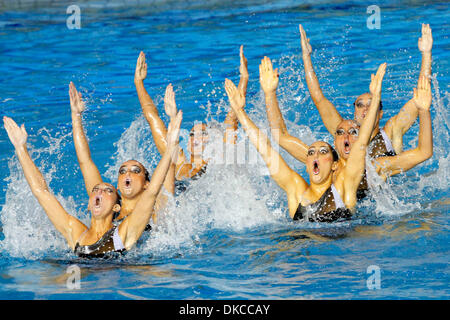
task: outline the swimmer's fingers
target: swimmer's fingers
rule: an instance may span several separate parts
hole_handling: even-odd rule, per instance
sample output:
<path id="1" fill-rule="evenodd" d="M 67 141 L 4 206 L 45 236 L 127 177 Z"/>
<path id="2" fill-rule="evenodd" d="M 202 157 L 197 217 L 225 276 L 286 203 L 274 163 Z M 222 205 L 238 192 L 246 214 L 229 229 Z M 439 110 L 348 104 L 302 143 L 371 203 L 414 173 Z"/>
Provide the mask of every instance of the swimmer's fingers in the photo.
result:
<path id="1" fill-rule="evenodd" d="M 231 80 L 227 79 L 225 81 L 225 89 L 229 99 L 230 103 L 231 106 L 234 111 L 237 111 L 243 108 L 245 104 L 245 99 L 242 94 L 236 87 L 234 83 Z"/>
<path id="2" fill-rule="evenodd" d="M 418 109 L 428 111 L 431 105 L 432 100 L 431 85 L 431 84 L 428 77 L 424 76 L 420 76 L 417 88 L 414 88 L 414 101 Z"/>
<path id="3" fill-rule="evenodd" d="M 418 43 L 419 50 L 422 52 L 430 52 L 432 48 L 433 41 L 431 29 L 428 24 L 422 24 L 422 37 L 419 38 Z"/>
<path id="4" fill-rule="evenodd" d="M 260 79 L 261 87 L 263 88 L 264 92 L 268 92 L 275 91 L 278 85 L 278 69 L 273 70 L 273 67 L 271 62 L 269 58 L 267 57 L 263 57 L 265 58 L 261 61 L 260 70 Z"/>
<path id="5" fill-rule="evenodd" d="M 71 109 L 72 113 L 74 113 L 81 114 L 85 109 L 85 104 L 83 100 L 82 99 L 82 93 L 78 92 L 73 82 L 70 82 L 69 87 L 69 93 Z"/>
<path id="6" fill-rule="evenodd" d="M 380 65 L 375 76 L 372 73 L 371 78 L 370 90 L 372 94 L 380 94 L 381 92 L 382 81 L 385 74 L 386 68 L 386 63 L 384 63 Z"/>
<path id="7" fill-rule="evenodd" d="M 169 124 L 167 136 L 168 145 L 173 147 L 174 145 L 175 147 L 178 142 L 178 141 L 180 129 L 182 118 L 182 112 L 180 109 L 176 115 L 176 116 L 172 118 Z"/>
<path id="8" fill-rule="evenodd" d="M 24 124 L 19 128 L 19 127 L 16 122 L 12 119 L 8 117 L 4 116 L 3 118 L 4 124 L 4 126 L 7 132 L 9 138 L 11 142 L 16 148 L 21 146 L 25 144 L 27 140 L 27 132 L 26 132 Z"/>
<path id="9" fill-rule="evenodd" d="M 312 48 L 309 42 L 309 38 L 307 38 L 306 33 L 301 24 L 300 23 L 299 28 L 301 36 L 301 42 L 302 50 L 303 54 L 307 54 L 308 55 L 312 52 Z"/>
<path id="10" fill-rule="evenodd" d="M 141 51 L 138 58 L 136 66 L 135 77 L 138 80 L 143 80 L 146 78 L 147 72 L 147 64 L 145 58 L 145 54 Z"/>
<path id="11" fill-rule="evenodd" d="M 175 95 L 174 93 L 172 84 L 169 84 L 166 88 L 164 99 L 164 105 L 166 114 L 171 118 L 176 116 L 177 115 L 177 111 L 175 99 Z"/>
<path id="12" fill-rule="evenodd" d="M 248 65 L 247 60 L 243 52 L 243 45 L 241 45 L 240 48 L 240 67 L 239 69 L 241 74 L 249 75 L 248 74 Z"/>

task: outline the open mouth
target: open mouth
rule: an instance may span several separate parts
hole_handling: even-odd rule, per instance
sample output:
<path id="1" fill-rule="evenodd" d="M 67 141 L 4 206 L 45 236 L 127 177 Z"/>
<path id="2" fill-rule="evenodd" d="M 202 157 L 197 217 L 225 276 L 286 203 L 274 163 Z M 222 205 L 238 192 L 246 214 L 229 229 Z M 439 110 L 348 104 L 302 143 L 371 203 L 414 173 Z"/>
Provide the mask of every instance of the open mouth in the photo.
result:
<path id="1" fill-rule="evenodd" d="M 350 152 L 350 145 L 348 141 L 346 141 L 348 140 L 344 141 L 344 152 L 345 154 L 349 154 Z"/>
<path id="2" fill-rule="evenodd" d="M 131 179 L 130 178 L 126 178 L 125 181 L 125 188 L 130 188 L 131 186 Z"/>
<path id="3" fill-rule="evenodd" d="M 317 160 L 314 160 L 313 165 L 313 174 L 317 175 L 320 171 L 319 168 L 319 164 Z"/>
<path id="4" fill-rule="evenodd" d="M 95 198 L 95 200 L 94 204 L 96 208 L 99 208 L 101 206 L 102 200 L 101 196 L 97 195 Z"/>

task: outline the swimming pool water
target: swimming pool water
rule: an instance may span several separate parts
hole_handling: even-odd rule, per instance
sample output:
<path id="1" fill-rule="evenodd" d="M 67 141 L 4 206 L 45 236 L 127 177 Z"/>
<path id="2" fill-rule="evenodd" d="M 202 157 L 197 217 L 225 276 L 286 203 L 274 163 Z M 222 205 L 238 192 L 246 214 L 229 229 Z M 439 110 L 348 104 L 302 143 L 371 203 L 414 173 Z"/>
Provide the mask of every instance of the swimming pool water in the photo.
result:
<path id="1" fill-rule="evenodd" d="M 359 94 L 368 91 L 370 76 L 383 61 L 388 65 L 383 87 L 384 124 L 410 98 L 419 74 L 421 58 L 417 45 L 422 23 L 429 23 L 433 32 L 433 111 L 434 157 L 405 174 L 393 178 L 374 197 L 358 205 L 358 213 L 351 221 L 330 224 L 294 223 L 288 218 L 285 195 L 264 173 L 261 163 L 246 165 L 215 165 L 169 208 L 158 226 L 138 243 L 137 247 L 118 261 L 85 261 L 77 258 L 67 249 L 64 239 L 55 231 L 29 190 L 5 130 L 0 129 L 0 178 L 4 181 L 0 199 L 0 299 L 420 299 L 449 299 L 449 156 L 449 73 L 450 69 L 449 6 L 445 2 L 393 1 L 380 5 L 381 29 L 367 29 L 367 1 L 129 1 L 78 1 L 81 12 L 81 29 L 68 29 L 66 25 L 68 1 L 4 6 L 0 14 L 0 113 L 26 125 L 30 152 L 47 179 L 50 187 L 70 213 L 88 223 L 87 198 L 72 142 L 68 84 L 72 80 L 88 101 L 83 118 L 94 161 L 107 181 L 115 183 L 117 166 L 131 157 L 154 169 L 160 157 L 154 145 L 149 128 L 143 117 L 133 82 L 136 60 L 141 50 L 147 54 L 148 74 L 144 84 L 162 112 L 162 100 L 166 84 L 173 83 L 178 107 L 184 111 L 183 129 L 189 130 L 195 121 L 222 122 L 229 108 L 223 86 L 226 76 L 238 84 L 239 46 L 243 44 L 250 74 L 246 110 L 260 127 L 268 129 L 263 96 L 259 84 L 258 64 L 265 55 L 281 70 L 278 98 L 290 132 L 308 142 L 320 139 L 331 140 L 311 100 L 305 83 L 298 28 L 302 23 L 313 47 L 312 61 L 325 94 L 347 118 L 352 116 L 352 103 Z M 73 265 L 81 269 L 80 289 L 67 288 L 68 268 Z M 377 266 L 381 272 L 380 289 L 370 290 L 367 284 L 369 266 Z M 418 123 L 405 134 L 405 150 L 417 145 Z M 281 150 L 290 166 L 305 175 L 305 167 Z"/>

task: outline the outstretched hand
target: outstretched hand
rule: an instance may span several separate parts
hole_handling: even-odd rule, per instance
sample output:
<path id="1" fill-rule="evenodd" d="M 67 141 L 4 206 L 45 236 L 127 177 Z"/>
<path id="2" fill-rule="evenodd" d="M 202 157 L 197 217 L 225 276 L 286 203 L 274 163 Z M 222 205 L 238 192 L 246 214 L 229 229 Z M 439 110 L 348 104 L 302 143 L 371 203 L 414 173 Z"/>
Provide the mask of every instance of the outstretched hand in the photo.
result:
<path id="1" fill-rule="evenodd" d="M 414 96 L 413 100 L 416 106 L 419 111 L 428 111 L 431 105 L 432 98 L 431 89 L 431 85 L 429 79 L 425 76 L 420 76 L 419 79 L 417 88 L 414 88 Z"/>
<path id="2" fill-rule="evenodd" d="M 239 70 L 241 75 L 246 75 L 246 76 L 250 75 L 248 73 L 247 60 L 245 56 L 244 57 L 243 49 L 243 45 L 241 45 L 240 48 L 240 66 Z"/>
<path id="3" fill-rule="evenodd" d="M 78 92 L 73 82 L 70 82 L 69 87 L 69 93 L 71 110 L 72 114 L 81 114 L 85 109 L 85 104 L 83 100 L 82 101 L 82 96 L 80 92 Z"/>
<path id="4" fill-rule="evenodd" d="M 430 52 L 432 48 L 433 41 L 431 29 L 429 25 L 430 24 L 422 24 L 422 37 L 419 38 L 418 43 L 418 47 L 421 52 Z"/>
<path id="5" fill-rule="evenodd" d="M 379 66 L 376 75 L 371 74 L 370 93 L 373 95 L 379 95 L 381 94 L 382 82 L 386 69 L 386 63 L 384 63 Z"/>
<path id="6" fill-rule="evenodd" d="M 261 63 L 259 67 L 260 77 L 260 83 L 262 88 L 265 93 L 276 91 L 278 85 L 279 79 L 278 69 L 274 70 L 271 61 L 268 57 L 263 57 L 265 58 L 261 60 Z"/>
<path id="7" fill-rule="evenodd" d="M 177 114 L 177 109 L 175 99 L 175 95 L 174 93 L 172 84 L 169 84 L 166 88 L 164 99 L 164 106 L 166 114 L 170 117 L 170 119 L 174 118 Z"/>
<path id="8" fill-rule="evenodd" d="M 237 88 L 231 80 L 227 79 L 225 79 L 225 89 L 229 99 L 230 103 L 231 106 L 234 112 L 236 113 L 244 107 L 245 103 L 245 98 L 242 94 Z"/>
<path id="9" fill-rule="evenodd" d="M 24 124 L 23 123 L 21 127 L 18 126 L 14 120 L 8 117 L 4 116 L 3 118 L 4 126 L 7 132 L 9 139 L 16 149 L 26 144 L 27 138 L 27 132 L 26 132 Z"/>
<path id="10" fill-rule="evenodd" d="M 147 75 L 147 66 L 145 56 L 145 54 L 141 51 L 138 58 L 136 66 L 135 76 L 135 80 L 141 80 L 141 81 L 145 79 Z"/>
<path id="11" fill-rule="evenodd" d="M 303 28 L 301 24 L 300 23 L 299 28 L 301 37 L 301 41 L 302 51 L 303 55 L 310 55 L 312 51 L 312 48 L 306 35 L 306 33 Z"/>
<path id="12" fill-rule="evenodd" d="M 168 129 L 167 135 L 166 137 L 168 145 L 168 149 L 173 151 L 172 152 L 171 156 L 172 158 L 172 162 L 174 163 L 176 162 L 176 158 L 178 154 L 178 144 L 180 129 L 182 118 L 182 112 L 181 110 L 173 117 L 171 117 L 171 120 L 169 124 Z"/>

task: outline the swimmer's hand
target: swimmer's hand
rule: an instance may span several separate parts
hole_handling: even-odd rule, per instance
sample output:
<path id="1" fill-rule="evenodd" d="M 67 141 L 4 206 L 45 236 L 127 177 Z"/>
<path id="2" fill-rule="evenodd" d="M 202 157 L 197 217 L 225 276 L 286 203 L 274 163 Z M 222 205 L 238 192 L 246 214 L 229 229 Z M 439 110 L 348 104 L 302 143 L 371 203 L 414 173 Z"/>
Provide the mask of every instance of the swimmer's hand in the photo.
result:
<path id="1" fill-rule="evenodd" d="M 430 106 L 432 101 L 431 86 L 429 79 L 425 76 L 420 76 L 419 79 L 417 88 L 414 88 L 414 95 L 413 100 L 415 104 L 418 111 L 429 111 Z"/>
<path id="2" fill-rule="evenodd" d="M 76 114 L 78 115 L 82 113 L 85 109 L 85 104 L 83 100 L 82 99 L 82 93 L 78 92 L 73 82 L 70 82 L 69 87 L 69 93 L 71 110 L 72 114 Z"/>
<path id="3" fill-rule="evenodd" d="M 181 110 L 173 117 L 172 117 L 170 122 L 168 128 L 167 136 L 166 137 L 168 145 L 168 149 L 171 153 L 171 155 L 172 163 L 176 163 L 177 158 L 179 149 L 178 144 L 180 129 L 182 118 L 182 112 Z"/>
<path id="4" fill-rule="evenodd" d="M 382 81 L 385 74 L 386 68 L 386 63 L 384 63 L 379 66 L 376 75 L 371 75 L 370 91 L 372 95 L 381 95 L 381 93 Z"/>
<path id="5" fill-rule="evenodd" d="M 26 144 L 27 138 L 27 132 L 26 132 L 24 124 L 19 128 L 19 127 L 14 120 L 8 117 L 4 116 L 3 118 L 4 126 L 7 132 L 9 138 L 14 147 L 17 149 L 21 147 Z"/>
<path id="6" fill-rule="evenodd" d="M 245 98 L 241 92 L 237 88 L 231 80 L 227 79 L 225 79 L 225 89 L 229 99 L 230 103 L 231 106 L 234 112 L 236 113 L 244 107 L 245 103 Z"/>
<path id="7" fill-rule="evenodd" d="M 142 81 L 146 78 L 147 74 L 147 66 L 145 58 L 145 54 L 141 51 L 137 61 L 135 75 L 135 81 Z"/>
<path id="8" fill-rule="evenodd" d="M 421 52 L 431 52 L 433 41 L 431 29 L 429 25 L 430 24 L 422 24 L 422 36 L 418 41 L 418 47 Z"/>
<path id="9" fill-rule="evenodd" d="M 310 55 L 312 51 L 312 48 L 309 42 L 309 40 L 306 36 L 306 33 L 303 28 L 301 24 L 300 23 L 299 28 L 301 37 L 301 41 L 302 51 L 303 55 Z"/>
<path id="10" fill-rule="evenodd" d="M 243 49 L 243 45 L 241 45 L 240 48 L 240 66 L 239 71 L 241 75 L 241 76 L 245 76 L 247 77 L 249 76 L 247 64 L 247 60 L 245 56 L 244 57 Z"/>
<path id="11" fill-rule="evenodd" d="M 164 99 L 164 106 L 166 114 L 171 118 L 169 119 L 171 119 L 177 116 L 177 109 L 175 99 L 175 97 L 172 84 L 169 84 L 166 88 Z"/>
<path id="12" fill-rule="evenodd" d="M 265 58 L 261 60 L 261 63 L 259 67 L 260 77 L 260 83 L 262 88 L 265 93 L 273 92 L 276 91 L 278 85 L 279 79 L 278 69 L 273 70 L 273 67 L 271 61 L 268 57 L 263 57 Z"/>

